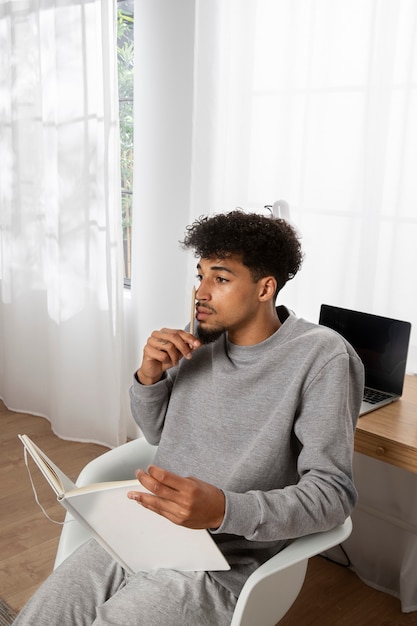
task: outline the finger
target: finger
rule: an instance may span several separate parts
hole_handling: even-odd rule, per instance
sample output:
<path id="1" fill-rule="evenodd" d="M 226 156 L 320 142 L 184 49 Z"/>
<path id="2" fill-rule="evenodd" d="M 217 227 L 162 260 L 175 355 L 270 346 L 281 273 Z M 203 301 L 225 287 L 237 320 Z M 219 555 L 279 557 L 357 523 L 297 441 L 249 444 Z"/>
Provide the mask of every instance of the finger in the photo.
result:
<path id="1" fill-rule="evenodd" d="M 187 487 L 187 480 L 177 475 L 162 469 L 156 466 L 150 466 L 150 470 L 153 475 L 142 470 L 138 470 L 136 474 L 139 481 L 148 492 L 139 492 L 133 491 L 128 493 L 128 497 L 135 500 L 144 507 L 166 517 L 177 524 L 186 524 L 190 517 L 190 499 L 185 491 L 180 491 L 177 487 Z M 156 474 L 160 480 L 157 480 Z"/>
<path id="2" fill-rule="evenodd" d="M 181 357 L 181 355 L 171 344 L 154 341 L 149 341 L 144 350 L 144 361 L 155 361 L 159 362 L 162 366 L 171 366 L 177 364 L 177 363 Z"/>
<path id="3" fill-rule="evenodd" d="M 144 349 L 144 362 L 150 363 L 153 361 L 160 363 L 164 369 L 168 369 L 173 366 L 178 364 L 183 355 L 177 350 L 173 344 L 166 340 L 151 338 L 148 342 Z"/>
<path id="4" fill-rule="evenodd" d="M 189 516 L 190 518 L 190 512 L 185 508 L 175 503 L 157 496 L 141 492 L 134 492 L 134 491 L 127 494 L 130 499 L 134 500 L 143 507 L 160 515 L 168 519 L 178 525 L 182 525 L 186 526 L 190 525 Z"/>
<path id="5" fill-rule="evenodd" d="M 194 349 L 200 346 L 201 342 L 192 334 L 182 329 L 174 329 L 162 328 L 161 333 L 168 336 L 166 337 L 176 345 L 177 338 L 180 342 L 184 342 L 190 349 Z"/>
<path id="6" fill-rule="evenodd" d="M 164 469 L 151 465 L 146 473 L 144 470 L 138 470 L 136 474 L 138 481 L 148 490 L 159 497 L 171 500 L 172 501 L 177 502 L 181 500 L 182 494 L 186 494 L 188 490 L 188 480 Z"/>
<path id="7" fill-rule="evenodd" d="M 173 356 L 178 354 L 187 358 L 190 358 L 192 351 L 199 347 L 201 344 L 194 336 L 187 332 L 180 330 L 162 329 L 161 331 L 157 331 L 152 334 L 153 346 L 165 351 L 169 354 Z"/>

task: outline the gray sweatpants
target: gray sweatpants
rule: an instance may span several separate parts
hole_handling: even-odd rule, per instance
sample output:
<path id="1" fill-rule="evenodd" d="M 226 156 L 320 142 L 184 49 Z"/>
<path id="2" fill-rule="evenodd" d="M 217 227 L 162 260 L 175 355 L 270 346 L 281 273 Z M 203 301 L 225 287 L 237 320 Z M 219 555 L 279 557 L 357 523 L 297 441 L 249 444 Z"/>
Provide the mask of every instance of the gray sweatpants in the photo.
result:
<path id="1" fill-rule="evenodd" d="M 226 626 L 230 624 L 236 602 L 236 598 L 204 572 L 179 572 L 171 570 L 159 570 L 152 572 L 141 572 L 130 576 L 93 540 L 80 548 L 55 570 L 24 607 L 14 622 L 14 626 L 121 626 Z"/>

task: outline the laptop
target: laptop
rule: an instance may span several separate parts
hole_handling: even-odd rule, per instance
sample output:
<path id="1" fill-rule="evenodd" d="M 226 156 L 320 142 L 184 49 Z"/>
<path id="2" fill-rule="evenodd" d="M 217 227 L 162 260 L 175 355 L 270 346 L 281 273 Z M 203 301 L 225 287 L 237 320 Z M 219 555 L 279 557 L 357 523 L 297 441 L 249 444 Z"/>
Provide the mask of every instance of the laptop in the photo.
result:
<path id="1" fill-rule="evenodd" d="M 320 310 L 319 323 L 336 331 L 344 337 L 356 351 L 363 362 L 365 373 L 365 384 L 364 395 L 360 412 L 360 416 L 399 399 L 402 395 L 406 366 L 411 327 L 409 322 L 322 304 Z"/>

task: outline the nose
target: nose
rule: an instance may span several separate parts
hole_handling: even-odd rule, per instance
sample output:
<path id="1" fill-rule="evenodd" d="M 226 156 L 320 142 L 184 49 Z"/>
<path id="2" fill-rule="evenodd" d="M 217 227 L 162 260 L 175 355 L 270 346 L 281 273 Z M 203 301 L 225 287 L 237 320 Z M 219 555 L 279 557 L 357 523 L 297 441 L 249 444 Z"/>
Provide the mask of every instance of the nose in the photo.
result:
<path id="1" fill-rule="evenodd" d="M 211 298 L 210 297 L 207 287 L 207 282 L 203 279 L 202 278 L 196 290 L 196 300 L 201 301 L 207 301 Z"/>

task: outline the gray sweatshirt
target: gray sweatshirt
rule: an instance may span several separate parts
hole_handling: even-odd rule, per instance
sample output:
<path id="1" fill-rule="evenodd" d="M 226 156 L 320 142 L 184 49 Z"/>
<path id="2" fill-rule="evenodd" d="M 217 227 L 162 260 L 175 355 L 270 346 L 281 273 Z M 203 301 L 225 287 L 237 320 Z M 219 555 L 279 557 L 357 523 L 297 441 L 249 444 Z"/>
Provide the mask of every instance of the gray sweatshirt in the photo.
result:
<path id="1" fill-rule="evenodd" d="M 292 538 L 328 529 L 344 521 L 354 508 L 357 496 L 352 477 L 354 431 L 361 403 L 363 387 L 363 365 L 353 349 L 340 335 L 326 328 L 298 318 L 283 307 L 277 308 L 282 325 L 268 340 L 252 346 L 238 346 L 229 342 L 226 334 L 212 344 L 199 348 L 190 360 L 184 359 L 153 386 L 142 386 L 135 380 L 131 389 L 131 404 L 133 416 L 149 442 L 159 446 L 155 463 L 182 476 L 194 476 L 223 490 L 226 500 L 226 511 L 222 525 L 211 533 L 232 567 L 230 571 L 209 573 L 237 596 L 248 575 L 261 563 L 278 551 Z"/>

